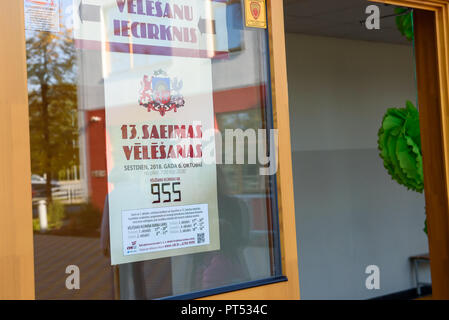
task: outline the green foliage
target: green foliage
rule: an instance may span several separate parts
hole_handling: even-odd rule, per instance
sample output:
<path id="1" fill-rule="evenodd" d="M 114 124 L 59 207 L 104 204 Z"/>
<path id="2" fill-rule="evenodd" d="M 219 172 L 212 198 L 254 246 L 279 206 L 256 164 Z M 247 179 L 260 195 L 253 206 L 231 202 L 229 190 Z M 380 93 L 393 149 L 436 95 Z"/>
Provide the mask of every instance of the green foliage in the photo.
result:
<path id="1" fill-rule="evenodd" d="M 40 223 L 39 218 L 35 218 L 32 220 L 33 226 L 33 231 L 35 232 L 39 232 L 40 230 Z"/>
<path id="2" fill-rule="evenodd" d="M 406 108 L 394 108 L 388 109 L 383 119 L 381 128 L 378 133 L 378 144 L 380 152 L 380 157 L 384 160 L 384 165 L 391 177 L 400 184 L 405 186 L 409 189 L 422 193 L 424 189 L 423 168 L 420 133 L 419 114 L 415 106 L 410 101 L 406 101 Z M 426 219 L 423 230 L 427 235 L 427 221 Z"/>
<path id="3" fill-rule="evenodd" d="M 421 150 L 421 145 L 419 121 L 419 113 L 415 106 L 408 100 L 405 108 L 394 108 L 388 109 L 383 119 L 382 125 L 378 133 L 378 144 L 380 152 L 380 157 L 384 160 L 384 165 L 388 172 L 394 180 L 410 189 L 421 193 L 424 189 L 423 172 L 423 166 Z"/>
<path id="4" fill-rule="evenodd" d="M 46 175 L 47 179 L 46 196 L 49 203 L 51 202 L 51 180 L 61 171 L 65 171 L 79 164 L 79 154 L 77 145 L 78 133 L 77 89 L 76 84 L 76 53 L 72 38 L 67 29 L 60 33 L 38 32 L 28 32 L 26 42 L 28 86 L 30 130 L 31 164 L 33 174 Z"/>
<path id="5" fill-rule="evenodd" d="M 63 225 L 63 222 L 66 217 L 65 207 L 60 201 L 54 201 L 47 206 L 47 216 L 48 230 L 60 229 Z M 40 225 L 40 218 L 33 218 L 32 222 L 33 226 L 33 232 L 41 232 Z"/>
<path id="6" fill-rule="evenodd" d="M 72 217 L 71 226 L 74 229 L 86 231 L 89 230 L 95 230 L 99 228 L 101 224 L 102 213 L 93 203 L 89 201 L 88 203 L 83 204 L 77 213 Z"/>
<path id="7" fill-rule="evenodd" d="M 400 7 L 396 7 L 398 8 L 395 8 L 395 14 L 397 14 L 396 19 L 396 25 L 398 29 L 401 33 L 404 36 L 410 41 L 412 41 L 414 37 L 413 22 L 413 11 L 407 8 Z"/>
<path id="8" fill-rule="evenodd" d="M 62 226 L 62 223 L 65 217 L 65 208 L 63 204 L 61 202 L 57 201 L 53 201 L 48 205 L 47 212 L 47 216 L 48 224 L 50 229 L 59 228 Z"/>

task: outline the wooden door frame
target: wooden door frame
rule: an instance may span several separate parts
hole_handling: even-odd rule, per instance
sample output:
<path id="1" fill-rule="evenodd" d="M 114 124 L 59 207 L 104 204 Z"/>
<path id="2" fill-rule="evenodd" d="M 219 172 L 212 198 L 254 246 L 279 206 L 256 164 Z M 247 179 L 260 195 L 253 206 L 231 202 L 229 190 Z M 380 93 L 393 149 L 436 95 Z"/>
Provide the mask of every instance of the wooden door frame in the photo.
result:
<path id="1" fill-rule="evenodd" d="M 27 75 L 23 10 L 23 1 L 3 1 L 0 13 L 0 37 L 3 43 L 0 53 L 0 124 L 0 225 L 0 299 L 34 299 L 34 260 L 33 256 L 31 176 L 28 110 Z"/>
<path id="2" fill-rule="evenodd" d="M 26 65 L 24 26 L 22 1 L 6 1 L 0 14 L 0 36 L 3 41 L 0 63 L 0 147 L 2 154 L 0 161 L 0 218 L 2 229 L 0 233 L 0 299 L 34 299 L 34 287 L 33 248 L 31 214 L 30 162 Z M 432 13 L 431 15 L 418 11 L 416 15 L 417 22 L 416 33 L 418 87 L 422 132 L 427 211 L 429 227 L 429 242 L 433 287 L 433 298 L 449 300 L 449 118 L 449 1 L 437 0 L 371 0 L 376 2 L 410 7 Z M 283 10 L 283 2 L 278 0 L 268 0 L 268 11 L 273 99 L 275 126 L 279 131 L 279 160 L 278 183 L 283 272 L 288 277 L 289 281 L 208 297 L 222 299 L 274 299 L 299 298 L 299 289 L 294 208 L 293 185 L 290 145 L 290 138 Z M 420 31 L 433 32 L 430 43 L 428 37 L 419 37 Z M 431 64 L 424 59 L 433 59 Z"/>
<path id="3" fill-rule="evenodd" d="M 432 287 L 432 299 L 449 299 L 449 95 L 449 0 L 372 0 L 372 1 L 417 9 L 414 13 L 416 66 L 417 74 L 418 97 L 420 116 L 425 192 L 429 247 L 431 265 Z"/>
<path id="4" fill-rule="evenodd" d="M 282 299 L 300 299 L 297 250 L 294 198 L 291 151 L 289 110 L 287 76 L 287 70 L 285 46 L 284 15 L 283 0 L 267 0 L 267 8 L 270 55 L 271 78 L 274 124 L 274 128 L 278 130 L 279 138 L 278 155 L 279 167 L 277 173 L 280 237 L 283 275 L 287 277 L 288 281 L 261 286 L 208 297 L 205 299 L 263 299 L 267 300 Z"/>
<path id="5" fill-rule="evenodd" d="M 35 299 L 32 209 L 29 125 L 23 1 L 4 1 L 0 16 L 0 37 L 4 44 L 0 53 L 0 128 L 0 149 L 2 153 L 0 160 L 0 218 L 2 231 L 0 233 L 0 299 Z M 299 288 L 293 187 L 290 136 L 284 26 L 283 1 L 275 0 L 267 0 L 268 12 L 274 124 L 279 134 L 279 146 L 278 153 L 279 167 L 277 175 L 282 262 L 283 275 L 287 277 L 287 281 L 211 296 L 206 299 L 299 299 Z"/>

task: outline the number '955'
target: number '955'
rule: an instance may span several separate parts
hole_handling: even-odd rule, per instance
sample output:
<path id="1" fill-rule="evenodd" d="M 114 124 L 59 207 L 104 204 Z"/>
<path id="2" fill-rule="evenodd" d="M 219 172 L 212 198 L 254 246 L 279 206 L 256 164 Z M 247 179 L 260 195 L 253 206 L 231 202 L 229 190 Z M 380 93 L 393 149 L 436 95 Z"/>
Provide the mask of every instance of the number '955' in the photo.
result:
<path id="1" fill-rule="evenodd" d="M 152 203 L 156 203 L 181 202 L 181 191 L 179 190 L 180 182 L 174 182 L 170 183 L 155 183 L 151 184 L 151 193 L 155 199 Z"/>

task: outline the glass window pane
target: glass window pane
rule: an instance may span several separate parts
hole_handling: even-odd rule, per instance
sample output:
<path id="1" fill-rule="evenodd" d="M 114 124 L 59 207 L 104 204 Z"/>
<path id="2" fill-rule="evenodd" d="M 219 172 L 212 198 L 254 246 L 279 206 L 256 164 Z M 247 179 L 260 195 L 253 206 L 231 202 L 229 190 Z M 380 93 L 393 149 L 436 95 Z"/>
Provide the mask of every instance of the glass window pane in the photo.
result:
<path id="1" fill-rule="evenodd" d="M 41 1 L 25 0 L 25 5 L 33 201 L 33 220 L 35 252 L 36 295 L 37 299 L 150 299 L 174 296 L 281 276 L 276 194 L 275 165 L 268 157 L 276 142 L 273 138 L 267 30 L 244 27 L 244 1 L 138 1 L 101 0 L 84 2 L 74 7 L 71 1 Z M 78 271 L 81 279 L 78 291 L 75 277 Z"/>

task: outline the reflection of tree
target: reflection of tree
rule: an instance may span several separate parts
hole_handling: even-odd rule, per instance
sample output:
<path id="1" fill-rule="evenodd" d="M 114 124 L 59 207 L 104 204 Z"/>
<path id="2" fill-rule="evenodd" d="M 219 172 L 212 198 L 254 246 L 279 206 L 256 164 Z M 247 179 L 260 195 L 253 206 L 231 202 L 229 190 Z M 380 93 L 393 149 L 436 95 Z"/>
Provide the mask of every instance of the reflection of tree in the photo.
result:
<path id="1" fill-rule="evenodd" d="M 52 202 L 51 187 L 51 181 L 60 171 L 72 168 L 80 162 L 77 150 L 77 93 L 75 81 L 75 50 L 72 39 L 66 33 L 34 32 L 27 35 L 26 47 L 27 51 L 29 106 L 30 123 L 32 172 L 38 174 L 46 174 L 46 196 L 49 202 Z"/>

